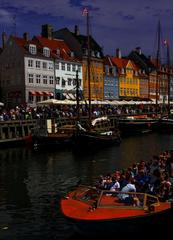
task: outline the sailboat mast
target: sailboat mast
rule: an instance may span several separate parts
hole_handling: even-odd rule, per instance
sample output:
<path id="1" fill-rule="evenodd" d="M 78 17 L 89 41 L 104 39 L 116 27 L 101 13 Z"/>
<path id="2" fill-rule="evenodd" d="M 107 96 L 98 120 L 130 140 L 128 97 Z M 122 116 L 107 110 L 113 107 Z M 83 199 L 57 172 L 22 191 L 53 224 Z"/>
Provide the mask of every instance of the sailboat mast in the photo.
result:
<path id="1" fill-rule="evenodd" d="M 167 66 L 168 70 L 167 68 L 168 76 L 167 74 L 168 82 L 168 116 L 170 113 L 170 58 L 169 49 L 169 45 L 170 44 L 166 43 L 167 49 Z"/>
<path id="2" fill-rule="evenodd" d="M 160 62 L 159 64 L 160 54 L 160 20 L 158 23 L 158 34 L 157 41 L 158 39 L 157 46 L 157 53 L 156 62 L 156 66 L 157 70 L 156 71 L 156 115 L 158 112 L 158 96 L 159 80 L 159 66 Z"/>
<path id="3" fill-rule="evenodd" d="M 90 37 L 89 22 L 89 13 L 88 8 L 86 13 L 87 25 L 87 67 L 88 83 L 88 94 L 89 110 L 88 114 L 90 115 L 88 115 L 89 119 L 89 125 L 91 122 L 91 74 L 90 70 L 91 66 L 91 57 L 90 42 Z"/>
<path id="4" fill-rule="evenodd" d="M 76 70 L 76 99 L 77 107 L 76 105 L 77 109 L 76 108 L 77 111 L 77 120 L 79 120 L 79 83 L 78 74 L 78 70 Z"/>

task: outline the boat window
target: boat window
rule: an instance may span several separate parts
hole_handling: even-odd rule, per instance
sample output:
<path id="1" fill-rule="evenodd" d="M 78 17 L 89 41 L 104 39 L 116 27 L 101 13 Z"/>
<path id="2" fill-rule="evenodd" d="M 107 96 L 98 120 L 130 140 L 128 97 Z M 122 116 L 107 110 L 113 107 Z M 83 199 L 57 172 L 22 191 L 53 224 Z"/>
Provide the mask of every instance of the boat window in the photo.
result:
<path id="1" fill-rule="evenodd" d="M 97 206 L 101 208 L 130 208 L 143 208 L 144 206 L 144 194 L 133 192 L 124 192 L 112 191 L 108 191 L 104 190 L 101 195 L 99 199 L 98 198 Z"/>
<path id="2" fill-rule="evenodd" d="M 150 195 L 147 195 L 146 202 L 146 206 L 148 207 L 152 205 L 158 204 L 158 198 L 154 196 Z"/>
<path id="3" fill-rule="evenodd" d="M 100 191 L 95 189 L 95 188 L 88 189 L 84 188 L 81 189 L 76 191 L 73 197 L 75 199 L 79 199 L 77 200 L 83 201 L 89 204 L 92 204 L 93 202 L 98 200 L 98 197 L 100 193 Z"/>

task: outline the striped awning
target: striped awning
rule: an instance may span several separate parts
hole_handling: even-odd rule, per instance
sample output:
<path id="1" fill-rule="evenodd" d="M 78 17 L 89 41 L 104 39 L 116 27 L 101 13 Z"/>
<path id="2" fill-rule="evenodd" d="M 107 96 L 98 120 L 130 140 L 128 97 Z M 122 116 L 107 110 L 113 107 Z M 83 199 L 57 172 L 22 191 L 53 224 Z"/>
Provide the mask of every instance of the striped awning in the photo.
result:
<path id="1" fill-rule="evenodd" d="M 34 91 L 29 91 L 29 94 L 33 96 L 36 96 L 36 92 Z"/>
<path id="2" fill-rule="evenodd" d="M 36 91 L 36 96 L 43 96 L 45 94 L 41 91 Z"/>

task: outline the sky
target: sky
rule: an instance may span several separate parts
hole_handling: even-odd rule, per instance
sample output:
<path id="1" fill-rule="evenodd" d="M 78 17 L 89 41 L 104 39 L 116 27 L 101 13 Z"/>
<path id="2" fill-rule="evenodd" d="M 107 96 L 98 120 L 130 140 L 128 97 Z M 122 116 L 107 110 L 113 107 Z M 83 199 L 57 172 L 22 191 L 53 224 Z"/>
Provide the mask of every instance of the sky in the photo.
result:
<path id="1" fill-rule="evenodd" d="M 108 54 L 112 56 L 116 55 L 116 49 L 120 48 L 122 55 L 125 56 L 137 47 L 141 47 L 142 51 L 145 55 L 150 55 L 155 56 L 157 48 L 157 37 L 156 39 L 158 21 L 160 20 L 162 37 L 163 39 L 167 39 L 171 51 L 171 46 L 173 46 L 173 26 L 172 22 L 173 14 L 173 0 L 108 0 L 0 0 L 0 34 L 4 31 L 9 35 L 13 35 L 22 36 L 24 32 L 29 32 L 30 37 L 41 34 L 41 25 L 46 24 L 51 24 L 55 30 L 66 27 L 71 31 L 74 31 L 74 26 L 78 24 L 81 34 L 86 34 L 86 17 L 82 16 L 82 11 L 85 6 L 89 8 L 91 34 L 103 49 L 105 55 Z"/>

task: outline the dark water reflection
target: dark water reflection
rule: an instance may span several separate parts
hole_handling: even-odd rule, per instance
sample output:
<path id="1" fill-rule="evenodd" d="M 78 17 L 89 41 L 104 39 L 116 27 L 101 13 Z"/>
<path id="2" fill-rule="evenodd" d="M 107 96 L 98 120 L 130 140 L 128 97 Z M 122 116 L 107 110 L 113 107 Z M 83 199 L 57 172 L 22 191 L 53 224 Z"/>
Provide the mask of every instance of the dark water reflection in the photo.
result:
<path id="1" fill-rule="evenodd" d="M 166 149 L 173 149 L 173 135 L 148 134 L 143 136 L 124 138 L 120 146 L 115 146 L 110 148 L 102 149 L 98 152 L 89 154 L 88 150 L 84 153 L 79 155 L 75 155 L 69 149 L 56 151 L 33 152 L 32 150 L 25 148 L 15 148 L 0 150 L 0 239 L 4 240 L 13 239 L 21 240 L 62 239 L 71 239 L 75 236 L 72 227 L 60 213 L 59 204 L 60 197 L 72 187 L 76 185 L 79 181 L 85 184 L 92 184 L 100 174 L 111 172 L 116 169 L 120 169 L 128 167 L 132 162 L 137 161 L 150 159 L 153 154 L 157 154 Z"/>

